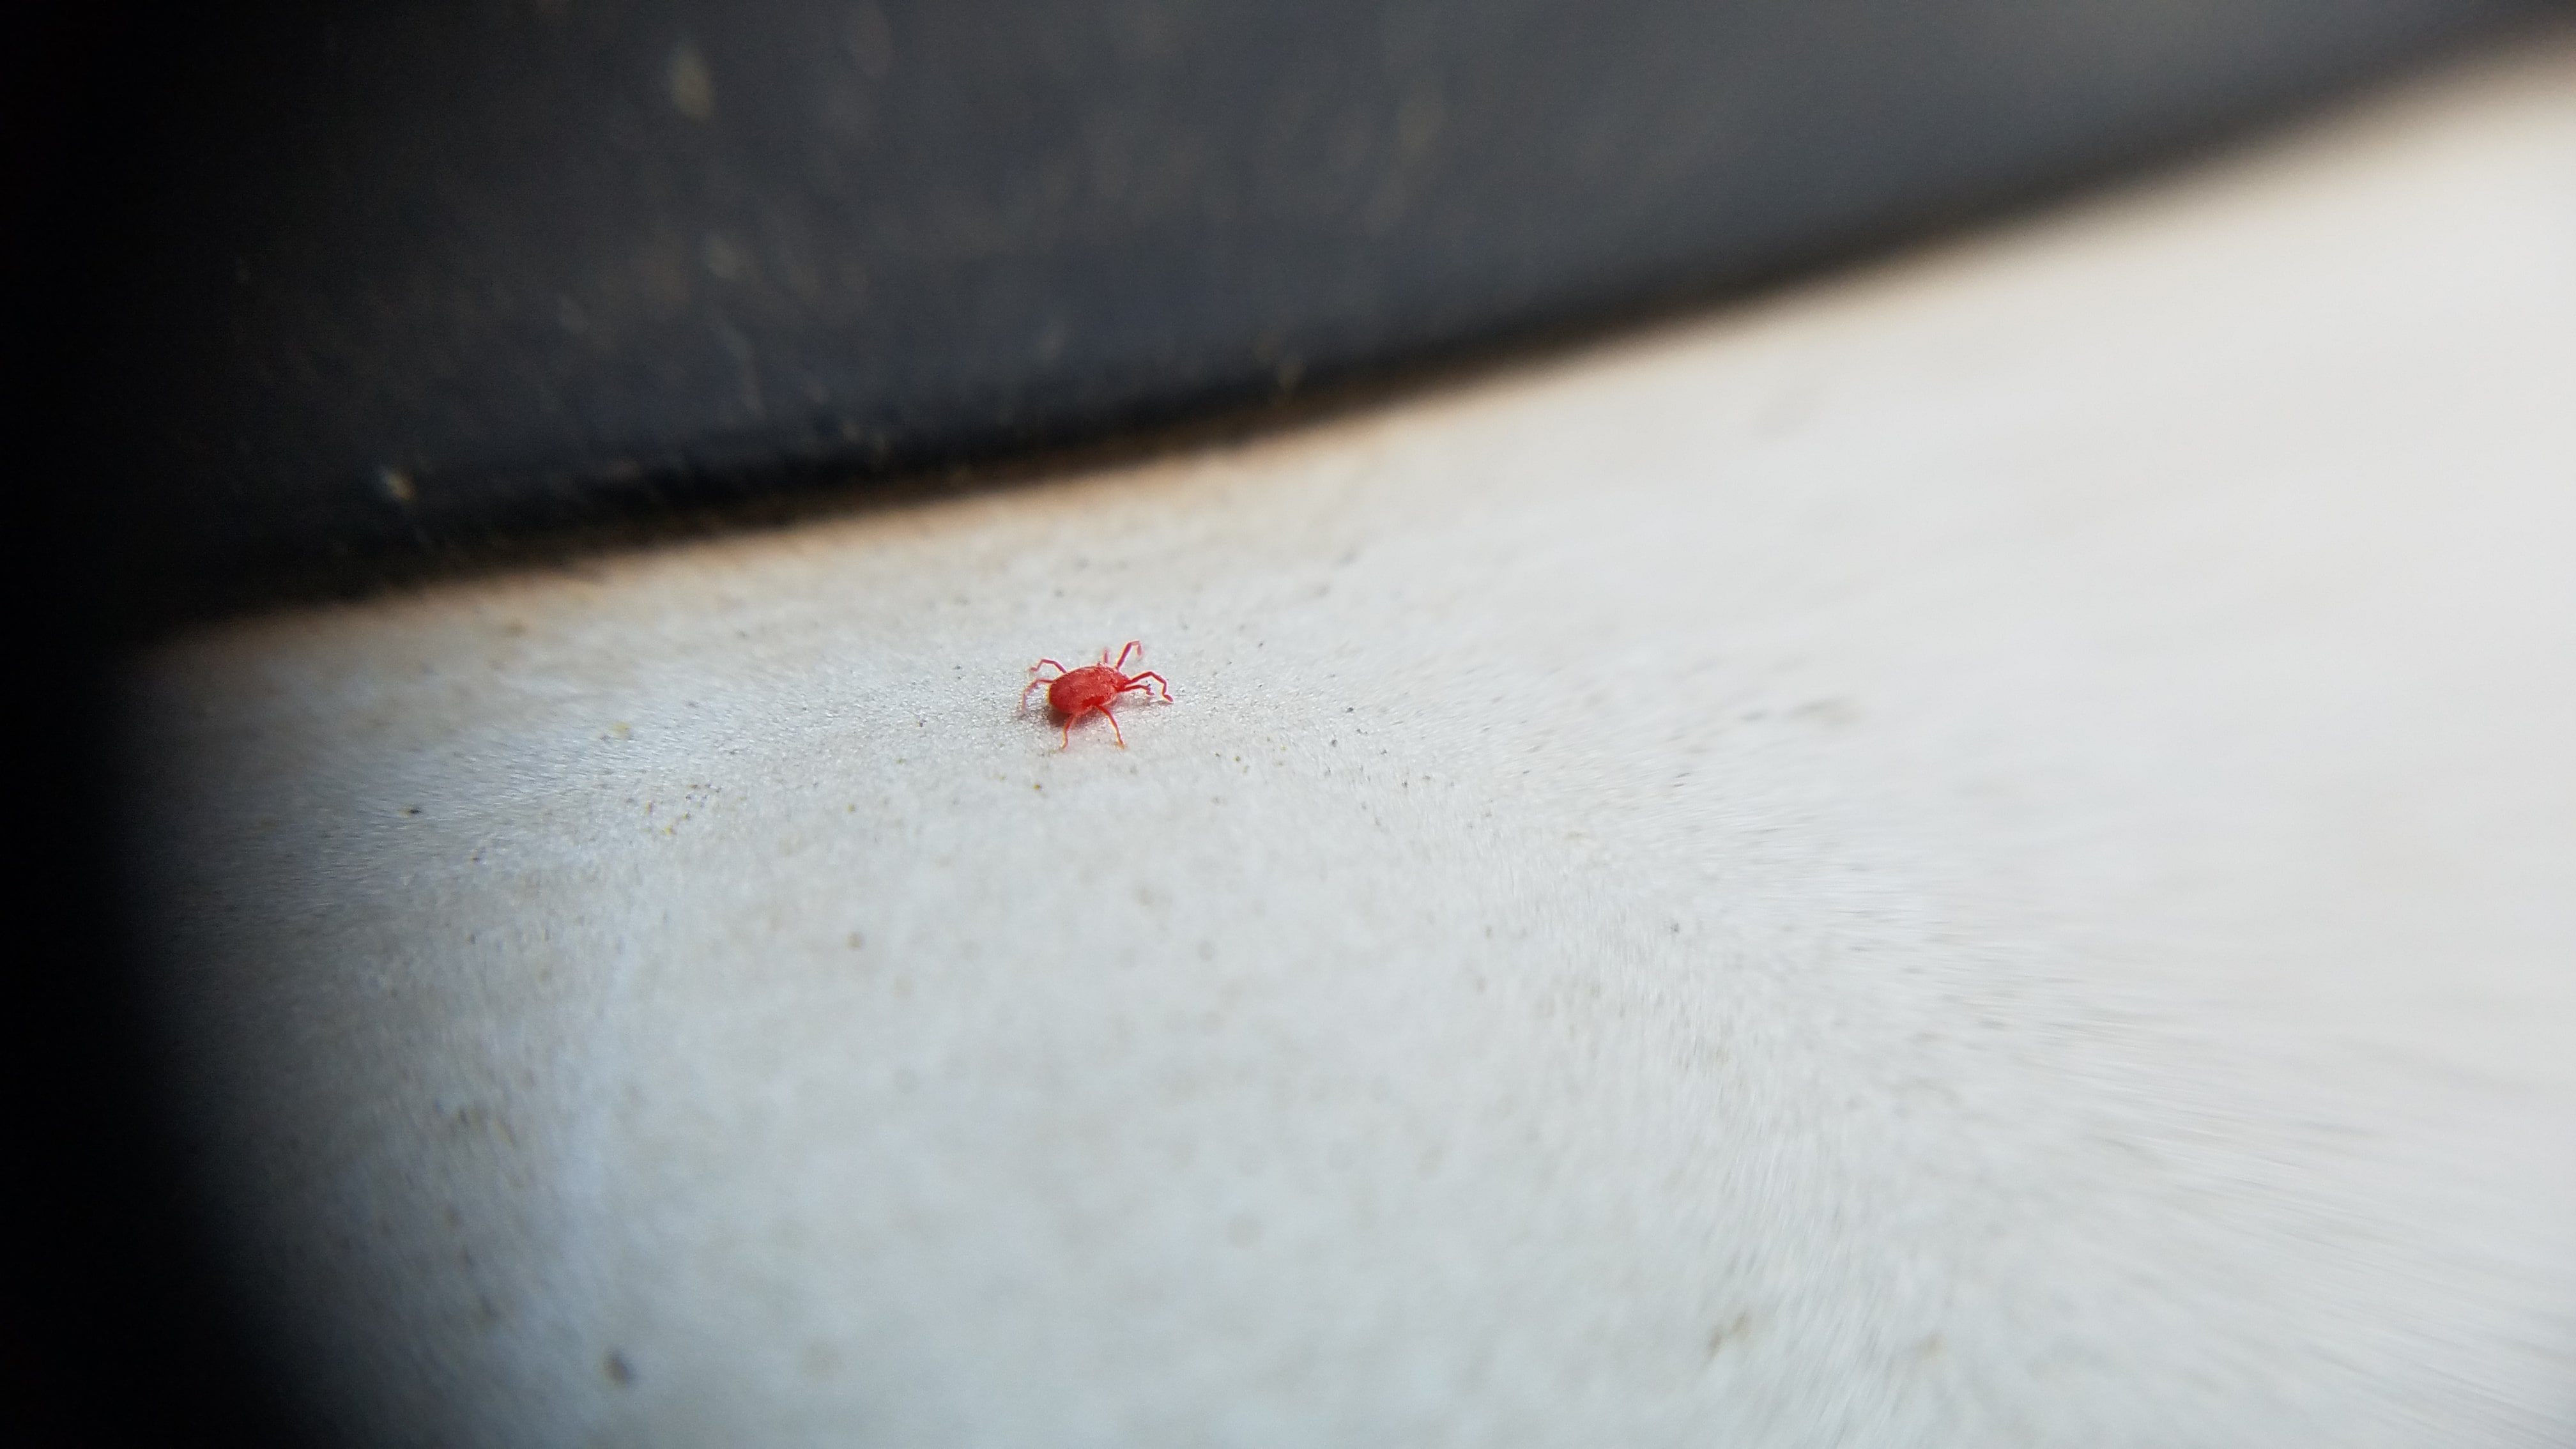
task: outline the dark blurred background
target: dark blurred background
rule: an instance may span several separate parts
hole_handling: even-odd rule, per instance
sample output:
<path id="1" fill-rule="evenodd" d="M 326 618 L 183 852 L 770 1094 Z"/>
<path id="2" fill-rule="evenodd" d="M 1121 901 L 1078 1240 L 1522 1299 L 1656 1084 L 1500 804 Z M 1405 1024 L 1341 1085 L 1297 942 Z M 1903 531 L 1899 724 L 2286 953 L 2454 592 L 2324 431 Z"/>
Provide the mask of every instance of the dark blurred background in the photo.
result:
<path id="1" fill-rule="evenodd" d="M 119 961 L 102 660 L 173 620 L 475 560 L 593 530 L 865 491 L 1044 449 L 1142 438 L 1719 298 L 2182 153 L 2545 8 L 2535 0 L 1593 0 L 1318 0 L 1283 6 L 1128 0 L 680 0 L 315 4 L 27 7 L 6 62 L 6 254 L 22 567 L 20 698 L 37 854 L 22 1005 L 19 1102 L 43 1229 L 11 1256 L 8 1386 L 31 1443 L 282 1441 L 287 1423 L 192 1239 L 181 1144 L 155 1134 L 152 1049 Z"/>
<path id="2" fill-rule="evenodd" d="M 1318 0 L 1291 6 L 1108 0 L 909 4 L 906 0 L 485 0 L 479 3 L 223 7 L 118 33 L 89 105 L 95 151 L 70 179 L 86 435 L 127 506 L 120 523 L 148 585 L 233 591 L 286 571 L 926 467 L 1131 430 L 1759 281 L 2171 151 L 2529 8 L 2522 0 L 1740 1 Z"/>

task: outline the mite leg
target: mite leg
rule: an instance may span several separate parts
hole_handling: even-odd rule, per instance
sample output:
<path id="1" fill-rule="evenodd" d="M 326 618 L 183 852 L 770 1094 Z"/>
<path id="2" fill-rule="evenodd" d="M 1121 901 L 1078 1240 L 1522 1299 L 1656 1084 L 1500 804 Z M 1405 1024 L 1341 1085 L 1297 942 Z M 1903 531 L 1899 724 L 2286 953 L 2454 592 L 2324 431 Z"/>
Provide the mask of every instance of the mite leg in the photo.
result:
<path id="1" fill-rule="evenodd" d="M 1159 674 L 1152 671 L 1143 671 L 1133 676 L 1129 676 L 1127 684 L 1122 687 L 1122 693 L 1126 689 L 1145 689 L 1150 694 L 1150 688 L 1141 682 L 1150 679 L 1162 687 L 1164 702 L 1171 702 L 1171 697 L 1167 682 Z"/>
<path id="2" fill-rule="evenodd" d="M 1076 716 L 1068 715 L 1065 720 L 1062 732 L 1062 742 L 1059 750 L 1069 749 L 1070 739 L 1070 727 Z"/>
<path id="3" fill-rule="evenodd" d="M 1029 694 L 1042 685 L 1052 683 L 1052 678 L 1038 677 L 1038 670 L 1051 665 L 1058 671 L 1056 678 L 1067 672 L 1061 664 L 1051 659 L 1042 658 L 1037 664 L 1030 666 L 1029 673 L 1033 676 L 1031 681 L 1024 689 L 1020 705 L 1021 712 L 1025 713 Z"/>
<path id="4" fill-rule="evenodd" d="M 1104 707 L 1098 711 L 1111 723 L 1114 735 L 1120 748 L 1124 749 L 1123 733 L 1119 728 L 1113 712 Z"/>
<path id="5" fill-rule="evenodd" d="M 1130 654 L 1141 648 L 1141 641 L 1131 640 L 1122 649 L 1112 667 L 1123 671 L 1123 666 Z M 1109 663 L 1105 646 L 1102 654 L 1104 663 Z"/>

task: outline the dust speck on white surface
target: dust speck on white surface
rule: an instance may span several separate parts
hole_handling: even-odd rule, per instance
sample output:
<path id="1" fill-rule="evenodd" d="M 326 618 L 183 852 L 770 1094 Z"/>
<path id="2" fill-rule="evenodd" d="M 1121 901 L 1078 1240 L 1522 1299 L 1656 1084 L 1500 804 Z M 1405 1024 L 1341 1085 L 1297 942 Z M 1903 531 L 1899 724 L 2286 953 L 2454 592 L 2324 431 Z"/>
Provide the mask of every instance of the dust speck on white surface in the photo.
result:
<path id="1" fill-rule="evenodd" d="M 209 628 L 160 650 L 136 674 L 137 784 L 162 900 L 163 983 L 243 1259 L 352 1444 L 2522 1444 L 2576 1435 L 2576 763 L 2576 52 L 2556 43 L 2456 74 L 2225 164 L 1735 312 L 1296 434 L 1033 488 Z M 1142 638 L 1176 697 L 1073 732 L 1016 708 L 1028 665 Z M 672 103 L 702 116 L 713 84 L 690 49 L 671 60 Z"/>

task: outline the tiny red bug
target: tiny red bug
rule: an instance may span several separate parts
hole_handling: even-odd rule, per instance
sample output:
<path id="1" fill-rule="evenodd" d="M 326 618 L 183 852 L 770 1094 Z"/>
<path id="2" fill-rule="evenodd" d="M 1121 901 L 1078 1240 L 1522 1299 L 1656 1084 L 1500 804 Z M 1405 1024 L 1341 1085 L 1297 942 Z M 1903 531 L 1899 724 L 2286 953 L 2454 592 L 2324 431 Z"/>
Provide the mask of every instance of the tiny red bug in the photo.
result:
<path id="1" fill-rule="evenodd" d="M 1042 659 L 1029 670 L 1033 677 L 1024 690 L 1020 707 L 1026 708 L 1029 694 L 1042 686 L 1046 688 L 1048 704 L 1064 720 L 1062 748 L 1069 748 L 1071 726 L 1087 713 L 1097 712 L 1110 722 L 1119 746 L 1124 749 L 1123 737 L 1110 706 L 1122 692 L 1145 691 L 1151 699 L 1149 680 L 1162 688 L 1164 703 L 1172 702 L 1168 684 L 1158 673 L 1143 670 L 1132 676 L 1121 672 L 1129 657 L 1141 648 L 1140 642 L 1130 640 L 1112 662 L 1105 647 L 1099 664 L 1070 669 L 1051 659 Z M 1035 677 L 1040 669 L 1052 666 L 1059 671 L 1055 677 Z"/>

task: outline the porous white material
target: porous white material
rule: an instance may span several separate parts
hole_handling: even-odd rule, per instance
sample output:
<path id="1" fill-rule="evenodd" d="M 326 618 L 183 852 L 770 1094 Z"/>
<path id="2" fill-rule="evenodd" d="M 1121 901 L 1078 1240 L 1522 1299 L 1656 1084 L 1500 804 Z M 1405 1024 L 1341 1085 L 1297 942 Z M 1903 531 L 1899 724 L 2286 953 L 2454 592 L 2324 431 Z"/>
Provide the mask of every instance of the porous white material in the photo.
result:
<path id="1" fill-rule="evenodd" d="M 136 671 L 136 794 L 163 904 L 164 990 L 243 1260 L 353 1445 L 2511 1445 L 2576 1441 L 2576 47 L 2562 33 L 2178 176 L 1763 302 L 1255 441 L 1028 487 L 198 630 Z M 1178 697 L 1073 733 L 1013 712 L 1027 666 L 1139 637 Z"/>

